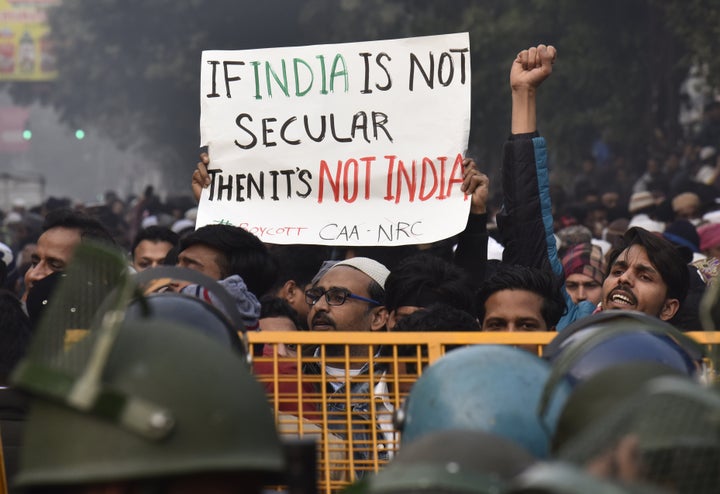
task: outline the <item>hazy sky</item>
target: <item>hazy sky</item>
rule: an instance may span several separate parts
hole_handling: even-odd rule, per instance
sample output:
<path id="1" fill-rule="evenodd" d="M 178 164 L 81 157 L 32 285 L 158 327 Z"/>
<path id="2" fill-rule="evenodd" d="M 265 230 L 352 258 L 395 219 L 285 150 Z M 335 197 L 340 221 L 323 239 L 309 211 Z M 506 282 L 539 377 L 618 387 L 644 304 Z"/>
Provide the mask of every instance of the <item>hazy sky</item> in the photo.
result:
<path id="1" fill-rule="evenodd" d="M 45 196 L 68 197 L 84 202 L 91 202 L 99 199 L 98 195 L 109 189 L 116 191 L 123 197 L 130 193 L 140 193 L 147 183 L 159 183 L 152 163 L 143 162 L 140 156 L 128 151 L 120 151 L 108 140 L 99 138 L 92 128 L 83 129 L 86 137 L 82 140 L 75 139 L 75 130 L 59 122 L 53 110 L 34 104 L 30 109 L 30 125 L 33 133 L 28 152 L 11 154 L 0 154 L 0 172 L 27 177 L 44 176 L 46 183 Z M 0 207 L 6 207 L 16 197 L 23 197 L 29 201 L 33 200 L 39 188 L 29 185 L 21 186 L 11 180 L 11 188 L 4 181 L 0 183 Z M 0 93 L 0 108 L 14 105 L 8 95 Z"/>

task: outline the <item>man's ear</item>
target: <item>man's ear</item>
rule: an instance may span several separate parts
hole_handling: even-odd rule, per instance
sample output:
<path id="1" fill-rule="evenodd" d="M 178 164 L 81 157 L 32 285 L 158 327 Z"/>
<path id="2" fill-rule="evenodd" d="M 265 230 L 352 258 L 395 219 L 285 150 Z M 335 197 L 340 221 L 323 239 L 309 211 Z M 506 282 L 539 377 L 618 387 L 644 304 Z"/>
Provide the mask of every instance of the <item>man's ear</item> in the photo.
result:
<path id="1" fill-rule="evenodd" d="M 294 280 L 287 280 L 283 285 L 278 291 L 277 296 L 284 299 L 292 305 L 294 299 L 298 296 L 301 291 L 300 289 Z"/>
<path id="2" fill-rule="evenodd" d="M 388 330 L 390 330 L 395 327 L 397 323 L 396 310 L 395 310 L 388 312 L 388 318 L 386 323 Z"/>
<path id="3" fill-rule="evenodd" d="M 371 325 L 371 330 L 374 331 L 385 330 L 389 315 L 387 308 L 383 306 L 373 309 Z"/>
<path id="4" fill-rule="evenodd" d="M 659 315 L 659 318 L 664 321 L 670 320 L 678 311 L 680 307 L 680 303 L 678 299 L 666 299 Z"/>

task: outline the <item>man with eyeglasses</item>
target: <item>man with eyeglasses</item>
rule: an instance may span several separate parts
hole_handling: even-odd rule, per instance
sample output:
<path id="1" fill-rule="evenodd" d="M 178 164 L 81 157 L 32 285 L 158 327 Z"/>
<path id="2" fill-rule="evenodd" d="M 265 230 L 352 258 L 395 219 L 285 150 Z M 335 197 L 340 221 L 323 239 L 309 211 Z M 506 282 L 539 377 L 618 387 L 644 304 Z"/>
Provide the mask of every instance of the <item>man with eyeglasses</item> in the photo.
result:
<path id="1" fill-rule="evenodd" d="M 322 366 L 305 370 L 326 376 L 328 398 L 326 402 L 329 428 L 340 437 L 352 436 L 355 447 L 353 455 L 356 460 L 365 461 L 373 459 L 389 460 L 390 448 L 384 445 L 394 442 L 391 423 L 392 406 L 389 401 L 387 385 L 383 378 L 383 369 L 376 365 L 371 367 L 368 356 L 370 351 L 377 356 L 380 347 L 370 349 L 364 345 L 338 345 L 329 345 L 324 348 L 329 361 Z M 333 264 L 305 293 L 310 310 L 308 317 L 308 325 L 311 331 L 383 331 L 389 316 L 384 304 L 385 298 L 384 284 L 390 271 L 379 262 L 365 257 L 356 257 Z M 375 404 L 375 415 L 378 427 L 373 431 L 370 426 L 371 404 Z M 348 402 L 352 418 L 353 428 L 350 432 L 346 427 Z M 377 450 L 373 451 L 371 446 L 373 433 L 376 437 Z M 349 363 L 337 357 L 352 359 Z M 376 381 L 370 380 L 371 374 Z"/>

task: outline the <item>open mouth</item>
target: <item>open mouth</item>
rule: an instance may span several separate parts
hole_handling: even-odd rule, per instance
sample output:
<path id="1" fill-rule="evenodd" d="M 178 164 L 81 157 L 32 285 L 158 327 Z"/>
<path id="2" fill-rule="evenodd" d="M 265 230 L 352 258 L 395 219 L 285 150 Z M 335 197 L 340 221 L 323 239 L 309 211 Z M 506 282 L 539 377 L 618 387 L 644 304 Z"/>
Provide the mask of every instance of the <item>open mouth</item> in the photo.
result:
<path id="1" fill-rule="evenodd" d="M 629 307 L 637 305 L 637 300 L 632 293 L 622 290 L 617 290 L 610 293 L 608 301 L 619 307 Z"/>

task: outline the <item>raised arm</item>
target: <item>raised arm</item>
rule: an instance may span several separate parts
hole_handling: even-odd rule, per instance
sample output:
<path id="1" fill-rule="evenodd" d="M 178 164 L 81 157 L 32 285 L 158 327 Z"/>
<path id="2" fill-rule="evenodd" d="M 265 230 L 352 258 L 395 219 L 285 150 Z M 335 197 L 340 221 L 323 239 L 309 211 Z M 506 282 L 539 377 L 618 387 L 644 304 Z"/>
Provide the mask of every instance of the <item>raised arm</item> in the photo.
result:
<path id="1" fill-rule="evenodd" d="M 503 262 L 554 271 L 559 276 L 562 271 L 557 255 L 552 228 L 552 220 L 547 167 L 545 141 L 537 134 L 536 117 L 536 98 L 537 88 L 552 73 L 552 64 L 556 57 L 556 50 L 551 46 L 540 45 L 520 52 L 513 61 L 510 71 L 510 84 L 512 92 L 512 135 L 504 147 L 502 171 L 503 207 L 497 219 L 505 248 L 503 255 Z"/>
<path id="2" fill-rule="evenodd" d="M 468 273 L 476 288 L 481 286 L 485 277 L 487 261 L 487 244 L 488 240 L 487 225 L 487 202 L 489 191 L 489 179 L 484 173 L 480 172 L 473 159 L 464 159 L 464 181 L 461 188 L 464 193 L 470 195 L 471 205 L 465 230 L 458 237 L 458 242 L 454 257 L 454 263 L 462 268 Z"/>
<path id="3" fill-rule="evenodd" d="M 522 134 L 536 132 L 536 90 L 552 72 L 552 66 L 558 53 L 554 47 L 541 44 L 522 51 L 518 54 L 512 65 L 510 73 L 510 84 L 512 92 L 512 111 L 511 130 L 512 134 Z"/>

